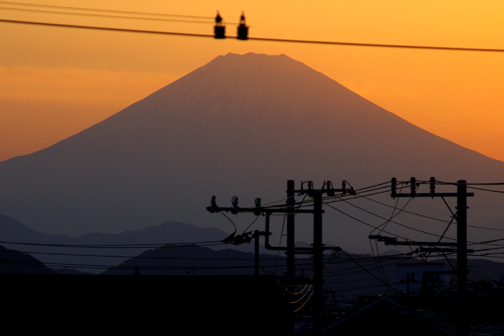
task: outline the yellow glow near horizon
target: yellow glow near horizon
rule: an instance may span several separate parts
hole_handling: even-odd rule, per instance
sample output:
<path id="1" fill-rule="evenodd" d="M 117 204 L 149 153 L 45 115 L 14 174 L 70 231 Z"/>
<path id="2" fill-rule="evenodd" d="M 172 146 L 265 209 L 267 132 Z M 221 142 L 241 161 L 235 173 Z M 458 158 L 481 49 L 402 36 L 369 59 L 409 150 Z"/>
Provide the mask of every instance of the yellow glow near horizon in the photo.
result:
<path id="1" fill-rule="evenodd" d="M 301 44 L 208 39 L 90 31 L 17 25 L 0 23 L 0 31 L 5 48 L 0 56 L 0 122 L 1 134 L 0 161 L 39 150 L 98 122 L 222 54 L 254 52 L 272 54 L 285 54 L 323 73 L 377 104 L 424 129 L 491 157 L 504 161 L 504 136 L 499 128 L 503 124 L 504 100 L 503 89 L 504 53 L 483 53 L 326 46 Z M 213 17 L 218 9 L 227 23 L 228 36 L 233 35 L 240 13 L 244 10 L 250 29 L 250 36 L 335 41 L 491 48 L 504 48 L 504 35 L 501 31 L 504 3 L 500 1 L 426 1 L 420 2 L 358 0 L 349 2 L 254 1 L 154 1 L 112 0 L 105 3 L 96 1 L 56 1 L 28 0 L 23 3 L 129 11 L 166 13 Z M 212 34 L 212 24 L 164 22 L 56 15 L 0 9 L 0 18 L 30 20 Z"/>

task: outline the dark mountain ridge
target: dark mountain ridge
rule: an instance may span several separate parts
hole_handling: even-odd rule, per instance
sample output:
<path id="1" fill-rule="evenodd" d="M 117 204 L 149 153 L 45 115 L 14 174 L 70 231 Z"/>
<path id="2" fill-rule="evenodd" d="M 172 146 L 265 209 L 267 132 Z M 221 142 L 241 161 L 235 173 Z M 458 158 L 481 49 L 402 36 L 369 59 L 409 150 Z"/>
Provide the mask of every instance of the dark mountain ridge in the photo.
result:
<path id="1" fill-rule="evenodd" d="M 52 274 L 56 272 L 66 274 L 77 274 L 72 270 L 89 271 L 106 275 L 179 276 L 249 276 L 254 274 L 254 253 L 236 250 L 234 245 L 219 245 L 216 251 L 213 246 L 205 247 L 204 242 L 209 242 L 210 235 L 217 232 L 221 238 L 224 234 L 220 231 L 179 223 L 166 223 L 158 227 L 147 228 L 137 232 L 127 232 L 124 237 L 116 235 L 88 234 L 82 239 L 67 237 L 64 245 L 60 235 L 52 240 L 53 244 L 47 243 L 51 235 L 41 234 L 35 239 L 36 232 L 31 236 L 26 236 L 25 240 L 36 240 L 34 244 L 24 243 L 12 249 L 0 248 L 1 259 L 0 272 L 14 274 Z M 381 253 L 379 258 L 364 254 L 345 253 L 325 256 L 326 264 L 324 275 L 326 288 L 332 290 L 339 299 L 348 300 L 355 296 L 384 294 L 391 290 L 384 284 L 388 283 L 394 287 L 397 282 L 396 275 L 396 264 L 425 264 L 425 262 L 397 251 L 389 251 L 389 253 Z M 484 259 L 469 258 L 469 288 L 481 288 L 480 282 L 485 282 L 484 286 L 501 286 L 504 279 L 504 264 Z M 286 258 L 284 253 L 274 252 L 266 255 L 261 248 L 259 258 L 259 274 L 282 277 L 286 270 Z M 296 271 L 298 277 L 310 277 L 313 265 L 310 257 L 297 256 Z M 31 231 L 18 222 L 2 216 L 0 222 L 0 228 L 14 230 L 18 227 L 24 233 Z M 455 260 L 435 259 L 430 258 L 430 262 L 445 264 L 445 269 L 450 270 L 449 264 L 456 265 Z M 201 245 L 182 243 L 178 244 L 174 241 L 182 242 L 185 237 L 200 238 Z M 139 243 L 156 241 L 172 239 L 172 244 L 159 244 Z M 52 269 L 47 268 L 38 260 L 45 258 Z M 30 253 L 24 253 L 14 250 L 19 247 L 28 249 Z M 86 242 L 88 253 L 77 247 Z M 146 232 L 154 233 L 156 237 L 144 234 Z M 298 243 L 296 247 L 309 245 Z M 115 244 L 118 249 L 110 249 Z M 168 233 L 164 238 L 161 232 Z"/>
<path id="2" fill-rule="evenodd" d="M 42 262 L 46 263 L 55 269 L 60 269 L 64 267 L 73 268 L 83 272 L 101 273 L 104 269 L 128 259 L 157 246 L 163 246 L 167 244 L 201 244 L 219 242 L 225 238 L 228 234 L 216 228 L 204 228 L 177 222 L 167 222 L 157 226 L 149 227 L 137 231 L 129 230 L 115 234 L 91 233 L 76 237 L 71 237 L 63 235 L 53 235 L 33 230 L 16 220 L 0 214 L 0 234 L 2 238 L 1 245 L 13 250 L 30 253 Z"/>
<path id="3" fill-rule="evenodd" d="M 38 260 L 30 255 L 16 250 L 6 248 L 0 245 L 0 274 L 23 274 L 27 275 L 34 274 L 56 274 L 56 272 L 48 267 Z"/>

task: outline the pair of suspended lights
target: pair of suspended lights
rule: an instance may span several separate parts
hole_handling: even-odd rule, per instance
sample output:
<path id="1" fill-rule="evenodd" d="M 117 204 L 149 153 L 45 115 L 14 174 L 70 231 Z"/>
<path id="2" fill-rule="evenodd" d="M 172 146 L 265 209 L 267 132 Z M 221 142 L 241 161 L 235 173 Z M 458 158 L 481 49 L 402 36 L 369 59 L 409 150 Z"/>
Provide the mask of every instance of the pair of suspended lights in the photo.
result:
<path id="1" fill-rule="evenodd" d="M 214 37 L 217 39 L 222 39 L 226 38 L 225 33 L 225 26 L 223 22 L 223 20 L 218 11 L 215 20 L 214 33 Z M 245 17 L 243 13 L 242 14 L 240 18 L 240 22 L 237 29 L 237 39 L 242 40 L 247 40 L 248 38 L 248 26 L 246 26 Z"/>

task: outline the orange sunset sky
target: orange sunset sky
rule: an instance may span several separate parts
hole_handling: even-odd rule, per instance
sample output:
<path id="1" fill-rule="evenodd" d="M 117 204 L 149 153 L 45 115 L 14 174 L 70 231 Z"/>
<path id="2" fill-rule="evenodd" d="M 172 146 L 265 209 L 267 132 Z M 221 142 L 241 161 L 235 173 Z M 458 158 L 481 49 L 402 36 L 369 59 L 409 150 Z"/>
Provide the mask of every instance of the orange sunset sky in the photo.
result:
<path id="1" fill-rule="evenodd" d="M 251 37 L 369 43 L 504 49 L 504 1 L 427 0 L 421 1 L 323 1 L 262 1 L 209 1 L 110 0 L 106 1 L 84 0 L 20 0 L 16 1 L 0 1 L 0 19 L 48 22 L 81 25 L 203 34 L 213 34 L 213 19 L 218 9 L 227 25 L 228 40 L 216 40 L 211 38 L 156 35 L 46 27 L 0 22 L 1 51 L 0 56 L 0 161 L 42 149 L 100 121 L 223 54 L 252 52 L 270 54 L 285 54 L 319 71 L 375 103 L 426 130 L 495 159 L 504 160 L 504 53 L 419 50 L 250 41 L 239 41 L 234 38 L 240 14 L 244 11 Z M 143 13 L 173 14 L 198 17 L 185 19 L 191 22 L 163 20 L 153 16 L 148 20 L 133 19 L 134 13 L 72 10 L 60 6 Z"/>

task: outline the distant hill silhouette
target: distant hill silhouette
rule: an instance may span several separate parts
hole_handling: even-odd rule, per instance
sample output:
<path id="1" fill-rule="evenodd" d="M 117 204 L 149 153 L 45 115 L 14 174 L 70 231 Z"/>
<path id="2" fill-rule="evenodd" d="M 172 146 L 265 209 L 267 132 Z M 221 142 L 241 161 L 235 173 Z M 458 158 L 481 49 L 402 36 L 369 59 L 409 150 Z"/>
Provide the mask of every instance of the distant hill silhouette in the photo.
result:
<path id="1" fill-rule="evenodd" d="M 116 267 L 111 268 L 103 273 L 105 275 L 134 274 L 136 267 L 141 275 L 254 275 L 254 253 L 238 251 L 231 249 L 224 249 L 216 251 L 207 247 L 193 246 L 185 246 L 167 245 L 167 246 L 146 251 L 139 255 L 120 264 Z M 269 254 L 262 254 L 260 257 L 260 275 L 270 275 L 272 274 L 283 275 L 285 271 L 285 257 L 279 257 Z"/>
<path id="2" fill-rule="evenodd" d="M 220 242 L 229 234 L 215 228 L 202 228 L 187 224 L 175 222 L 167 222 L 157 226 L 148 227 L 138 231 L 127 231 L 115 234 L 91 233 L 76 237 L 70 237 L 63 235 L 53 235 L 32 230 L 17 220 L 0 214 L 0 244 L 14 250 L 32 252 L 42 262 L 51 264 L 53 268 L 73 267 L 79 268 L 79 264 L 84 265 L 96 265 L 96 267 L 84 268 L 79 269 L 83 271 L 103 272 L 102 267 L 107 268 L 129 258 L 133 257 L 151 248 L 171 243 L 193 243 Z M 62 269 L 61 273 L 73 273 L 73 271 Z M 85 246 L 94 246 L 89 249 Z M 113 245 L 118 248 L 112 249 Z"/>
<path id="3" fill-rule="evenodd" d="M 33 229 L 47 233 L 75 236 L 93 232 L 112 233 L 140 229 L 168 221 L 184 222 L 206 227 L 218 227 L 227 231 L 232 230 L 232 224 L 222 216 L 205 211 L 212 195 L 216 195 L 219 205 L 229 205 L 230 197 L 238 195 L 243 206 L 252 205 L 254 198 L 261 197 L 264 203 L 284 199 L 287 180 L 313 180 L 318 187 L 326 180 L 347 180 L 357 189 L 389 181 L 393 176 L 406 181 L 412 176 L 425 180 L 433 176 L 442 181 L 504 182 L 504 163 L 469 150 L 421 129 L 376 105 L 315 70 L 284 55 L 229 54 L 216 59 L 105 120 L 44 150 L 0 163 L 0 213 L 18 219 Z M 324 220 L 324 242 L 356 251 L 367 249 L 370 227 L 328 208 Z M 469 223 L 479 225 L 504 219 L 501 196 L 480 191 L 470 202 Z M 451 217 L 441 200 L 414 200 L 407 207 L 415 212 L 434 211 L 433 216 Z M 419 230 L 404 230 L 400 227 L 393 232 L 411 239 L 422 239 L 422 231 L 443 233 L 441 227 L 434 223 Z M 360 200 L 362 206 L 385 217 L 390 215 L 390 209 Z M 311 225 L 299 225 L 297 240 L 310 241 Z M 240 215 L 233 218 L 240 231 L 253 221 L 252 216 Z M 384 221 L 350 208 L 364 222 L 379 225 Z M 405 221 L 414 226 L 430 224 L 430 220 L 406 215 Z M 485 240 L 493 235 L 488 231 L 470 231 L 470 239 Z M 273 223 L 276 235 L 280 235 L 281 221 Z M 379 200 L 394 205 L 389 195 L 383 195 Z"/>
<path id="4" fill-rule="evenodd" d="M 15 237 L 23 239 L 22 234 L 26 234 L 22 244 L 15 244 L 11 241 L 12 249 L 0 248 L 0 273 L 21 274 L 63 274 L 81 274 L 91 271 L 104 275 L 177 276 L 245 276 L 254 274 L 254 253 L 234 250 L 234 245 L 204 245 L 212 242 L 211 237 L 216 238 L 218 243 L 227 235 L 217 229 L 199 228 L 191 225 L 179 223 L 169 223 L 135 232 L 131 231 L 123 234 L 90 234 L 75 238 L 38 233 L 7 217 L 0 215 L 0 234 L 8 236 L 9 232 Z M 334 300 L 348 300 L 355 296 L 383 294 L 392 291 L 385 284 L 395 287 L 396 281 L 396 263 L 421 262 L 411 257 L 393 257 L 400 254 L 398 250 L 380 254 L 382 258 L 375 258 L 370 255 L 356 254 L 326 255 L 326 267 L 324 271 L 325 288 L 331 292 Z M 498 281 L 501 285 L 504 278 L 504 264 L 482 259 L 469 259 L 469 284 L 476 288 L 481 281 L 488 283 Z M 259 275 L 273 275 L 280 278 L 284 275 L 286 262 L 285 253 L 270 251 L 267 255 L 261 248 Z M 298 256 L 296 263 L 296 272 L 299 277 L 309 279 L 312 273 L 312 262 L 310 257 Z M 448 271 L 450 263 L 456 265 L 454 260 L 447 261 L 442 259 L 434 262 L 444 262 Z M 37 258 L 15 250 L 17 248 L 25 249 Z M 188 244 L 187 238 L 192 238 L 195 244 Z M 39 260 L 44 260 L 51 269 L 43 265 Z M 297 246 L 310 246 L 305 243 L 297 243 Z M 252 248 L 254 244 L 245 244 L 246 247 Z M 30 238 L 33 243 L 26 242 Z"/>
<path id="5" fill-rule="evenodd" d="M 47 267 L 41 262 L 33 257 L 31 255 L 14 250 L 8 249 L 0 245 L 0 274 L 56 274 L 56 272 Z"/>
<path id="6" fill-rule="evenodd" d="M 254 275 L 254 254 L 230 249 L 215 251 L 206 247 L 194 246 L 174 246 L 170 245 L 146 251 L 102 273 L 104 275 L 131 275 L 135 274 L 144 275 L 188 275 L 195 276 Z M 396 272 L 396 264 L 415 263 L 423 264 L 426 262 L 406 256 L 401 257 L 385 256 L 381 258 L 374 258 L 369 255 L 348 254 L 337 257 L 326 255 L 324 273 L 324 289 L 333 295 L 334 302 L 341 300 L 350 300 L 354 297 L 359 296 L 386 294 L 395 294 L 394 289 L 397 283 Z M 504 263 L 500 263 L 482 259 L 469 259 L 469 286 L 473 288 L 481 281 L 504 286 Z M 284 255 L 262 255 L 260 257 L 260 275 L 275 275 L 280 278 L 284 275 L 286 268 L 286 259 Z M 300 258 L 296 262 L 296 275 L 301 278 L 310 279 L 313 267 L 311 258 Z M 430 262 L 445 264 L 445 270 L 450 270 L 450 263 L 455 265 L 457 261 L 451 260 L 437 259 Z M 422 280 L 417 274 L 417 282 Z"/>

